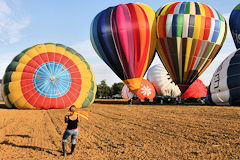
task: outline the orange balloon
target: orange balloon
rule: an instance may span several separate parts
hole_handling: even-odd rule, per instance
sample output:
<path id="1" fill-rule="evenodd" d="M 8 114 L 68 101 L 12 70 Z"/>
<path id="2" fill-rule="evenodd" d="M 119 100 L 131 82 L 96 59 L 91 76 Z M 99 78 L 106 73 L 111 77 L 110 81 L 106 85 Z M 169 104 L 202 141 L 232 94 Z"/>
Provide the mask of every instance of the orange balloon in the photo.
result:
<path id="1" fill-rule="evenodd" d="M 144 100 L 146 98 L 147 98 L 152 101 L 155 96 L 156 96 L 156 92 L 154 87 L 152 83 L 145 79 L 143 79 L 141 83 L 140 88 L 137 92 L 136 94 L 138 98 L 141 98 L 139 99 Z"/>

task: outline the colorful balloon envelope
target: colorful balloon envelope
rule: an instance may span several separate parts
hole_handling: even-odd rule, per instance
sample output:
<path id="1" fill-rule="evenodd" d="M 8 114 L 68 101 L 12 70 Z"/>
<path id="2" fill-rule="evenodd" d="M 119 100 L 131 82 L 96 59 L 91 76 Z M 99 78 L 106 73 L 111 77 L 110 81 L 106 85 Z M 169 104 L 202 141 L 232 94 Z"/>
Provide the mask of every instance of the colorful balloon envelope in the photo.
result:
<path id="1" fill-rule="evenodd" d="M 206 99 L 208 104 L 215 105 L 234 105 L 239 106 L 240 104 L 240 80 L 239 82 L 240 76 L 240 49 L 235 52 L 229 55 L 219 66 L 214 73 L 210 84 L 208 88 L 207 95 Z"/>
<path id="2" fill-rule="evenodd" d="M 149 68 L 147 75 L 147 79 L 151 82 L 156 90 L 157 94 L 160 96 L 164 96 L 177 97 L 181 95 L 181 92 L 179 88 L 173 81 L 169 74 L 165 68 L 162 63 L 160 64 L 152 66 L 154 67 Z"/>
<path id="3" fill-rule="evenodd" d="M 236 48 L 240 48 L 240 22 L 239 24 L 240 20 L 240 4 L 238 4 L 231 13 L 229 21 L 230 31 L 231 29 L 232 36 L 236 46 Z"/>
<path id="4" fill-rule="evenodd" d="M 61 44 L 45 43 L 43 44 L 39 44 L 26 49 L 16 56 L 8 66 L 4 75 L 2 85 L 3 97 L 8 107 L 12 108 L 27 109 L 49 109 L 66 108 L 74 104 L 78 108 L 87 107 L 95 100 L 96 86 L 95 78 L 90 66 L 83 57 L 74 50 Z"/>
<path id="5" fill-rule="evenodd" d="M 197 79 L 201 74 L 209 65 L 213 59 L 217 54 L 222 46 L 226 36 L 226 23 L 224 18 L 218 11 L 207 5 L 201 3 L 195 2 L 174 2 L 165 5 L 159 9 L 156 13 L 157 19 L 157 50 L 160 57 L 164 65 L 170 74 L 173 80 L 179 87 L 182 92 L 183 93 L 195 79 Z"/>
<path id="6" fill-rule="evenodd" d="M 134 95 L 131 91 L 130 93 L 130 91 L 126 84 L 125 84 L 122 89 L 122 91 L 121 95 L 123 99 L 132 99 Z"/>
<path id="7" fill-rule="evenodd" d="M 140 89 L 137 91 L 136 95 L 139 99 L 144 100 L 147 98 L 148 99 L 152 101 L 153 99 L 156 95 L 155 89 L 151 82 L 147 81 L 149 80 L 143 79 L 141 83 Z"/>
<path id="8" fill-rule="evenodd" d="M 206 87 L 200 79 L 196 79 L 189 87 L 184 93 L 181 97 L 184 99 L 190 98 L 191 97 L 195 98 L 206 97 L 207 93 L 207 89 Z"/>
<path id="9" fill-rule="evenodd" d="M 100 57 L 113 71 L 129 88 L 132 92 L 136 93 L 140 86 L 143 77 L 145 73 L 152 61 L 154 57 L 155 50 L 156 44 L 156 25 L 155 14 L 153 10 L 148 6 L 144 4 L 140 3 L 129 3 L 127 4 L 121 4 L 117 6 L 108 8 L 104 10 L 97 15 L 92 22 L 91 27 L 90 36 L 92 45 L 97 53 Z"/>

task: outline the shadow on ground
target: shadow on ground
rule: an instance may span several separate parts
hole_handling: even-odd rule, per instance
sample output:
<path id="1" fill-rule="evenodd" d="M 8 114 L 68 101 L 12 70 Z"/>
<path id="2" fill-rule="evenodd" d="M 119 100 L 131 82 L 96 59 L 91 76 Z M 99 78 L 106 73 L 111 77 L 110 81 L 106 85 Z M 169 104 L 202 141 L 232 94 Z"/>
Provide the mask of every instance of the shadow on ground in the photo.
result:
<path id="1" fill-rule="evenodd" d="M 0 143 L 0 145 L 7 145 L 15 147 L 17 147 L 27 149 L 25 148 L 30 149 L 37 151 L 35 150 L 40 151 L 44 151 L 55 156 L 58 156 L 51 151 L 56 151 L 61 153 L 61 151 L 59 150 L 53 150 L 39 147 L 35 146 L 20 145 L 15 144 L 6 140 L 4 140 L 4 141 Z"/>
<path id="2" fill-rule="evenodd" d="M 26 138 L 30 138 L 30 136 L 28 135 L 4 135 L 7 137 L 17 137 Z"/>

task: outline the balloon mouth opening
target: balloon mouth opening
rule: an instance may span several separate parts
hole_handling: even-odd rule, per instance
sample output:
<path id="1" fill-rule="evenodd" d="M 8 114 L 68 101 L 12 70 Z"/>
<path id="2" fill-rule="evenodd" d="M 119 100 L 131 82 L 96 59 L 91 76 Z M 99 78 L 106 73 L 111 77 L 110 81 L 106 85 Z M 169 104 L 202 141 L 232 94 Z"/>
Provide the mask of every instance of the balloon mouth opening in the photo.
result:
<path id="1" fill-rule="evenodd" d="M 123 80 L 123 81 L 128 87 L 131 92 L 135 94 L 135 92 L 136 94 L 141 85 L 142 78 L 135 78 L 131 79 Z"/>

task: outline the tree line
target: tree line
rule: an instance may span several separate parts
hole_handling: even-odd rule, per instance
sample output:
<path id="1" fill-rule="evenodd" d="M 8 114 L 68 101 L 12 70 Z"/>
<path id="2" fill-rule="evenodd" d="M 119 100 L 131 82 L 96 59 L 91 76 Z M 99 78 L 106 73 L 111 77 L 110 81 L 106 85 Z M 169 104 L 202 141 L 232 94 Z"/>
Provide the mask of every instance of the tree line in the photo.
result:
<path id="1" fill-rule="evenodd" d="M 120 82 L 119 83 L 115 83 L 110 87 L 106 84 L 106 80 L 102 80 L 100 83 L 100 84 L 97 85 L 97 89 L 96 98 L 110 98 L 114 95 L 119 94 L 121 95 L 121 92 L 124 85 L 124 83 Z"/>

